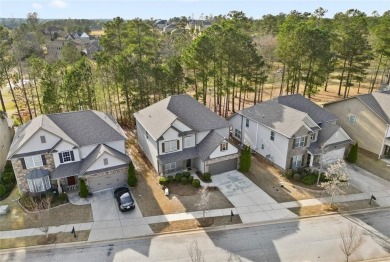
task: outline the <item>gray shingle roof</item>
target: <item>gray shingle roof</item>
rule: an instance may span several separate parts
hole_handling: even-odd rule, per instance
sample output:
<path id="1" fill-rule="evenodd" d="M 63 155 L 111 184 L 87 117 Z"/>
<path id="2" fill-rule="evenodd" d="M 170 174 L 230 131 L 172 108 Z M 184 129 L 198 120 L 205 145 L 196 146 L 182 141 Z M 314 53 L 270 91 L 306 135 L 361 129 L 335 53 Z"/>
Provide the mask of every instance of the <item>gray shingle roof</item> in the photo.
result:
<path id="1" fill-rule="evenodd" d="M 304 120 L 308 115 L 308 114 L 278 103 L 276 100 L 272 100 L 263 102 L 237 112 L 247 118 L 251 119 L 280 133 L 288 137 L 290 137 L 296 133 L 304 124 Z"/>
<path id="2" fill-rule="evenodd" d="M 212 152 L 226 139 L 215 131 L 211 131 L 197 146 L 198 147 L 198 151 L 199 157 L 203 160 L 207 160 Z"/>
<path id="3" fill-rule="evenodd" d="M 135 117 L 138 121 L 155 140 L 158 140 L 170 126 L 177 119 L 192 129 L 200 132 L 201 131 L 213 130 L 230 126 L 229 122 L 225 119 L 219 116 L 187 94 L 183 94 L 181 95 L 174 95 L 158 102 L 134 114 Z"/>
<path id="4" fill-rule="evenodd" d="M 76 161 L 78 162 L 73 162 L 59 165 L 58 167 L 53 170 L 52 179 L 56 179 L 79 175 L 80 168 L 82 164 L 82 161 Z"/>
<path id="5" fill-rule="evenodd" d="M 28 179 L 35 179 L 42 178 L 46 176 L 49 176 L 50 172 L 48 170 L 42 169 L 35 169 L 27 173 L 25 177 Z"/>
<path id="6" fill-rule="evenodd" d="M 299 94 L 292 94 L 294 95 L 281 96 L 276 98 L 276 99 L 279 103 L 295 109 L 306 113 L 318 124 L 325 122 L 327 122 L 334 121 L 338 119 L 338 117 L 329 112 L 325 109 Z"/>
<path id="7" fill-rule="evenodd" d="M 387 123 L 390 124 L 390 92 L 373 92 L 375 93 L 357 96 L 357 98 L 365 104 L 381 118 Z"/>
<path id="8" fill-rule="evenodd" d="M 158 158 L 161 162 L 163 164 L 171 163 L 174 162 L 181 161 L 189 159 L 197 158 L 198 156 L 198 151 L 197 147 L 190 147 L 192 148 L 187 148 L 177 152 L 173 153 L 166 154 L 162 155 L 159 155 Z"/>

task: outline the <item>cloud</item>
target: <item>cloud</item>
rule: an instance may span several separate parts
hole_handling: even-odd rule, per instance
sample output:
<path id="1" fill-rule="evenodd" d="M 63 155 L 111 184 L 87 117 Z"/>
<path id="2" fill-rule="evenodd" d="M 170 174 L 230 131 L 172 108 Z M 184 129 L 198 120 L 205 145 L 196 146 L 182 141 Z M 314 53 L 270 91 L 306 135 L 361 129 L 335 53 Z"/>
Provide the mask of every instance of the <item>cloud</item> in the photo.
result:
<path id="1" fill-rule="evenodd" d="M 69 5 L 68 4 L 66 1 L 62 0 L 55 0 L 51 1 L 49 5 L 52 7 L 57 8 L 65 8 Z"/>
<path id="2" fill-rule="evenodd" d="M 32 6 L 33 9 L 35 9 L 39 10 L 43 8 L 42 4 L 37 3 L 33 3 Z"/>

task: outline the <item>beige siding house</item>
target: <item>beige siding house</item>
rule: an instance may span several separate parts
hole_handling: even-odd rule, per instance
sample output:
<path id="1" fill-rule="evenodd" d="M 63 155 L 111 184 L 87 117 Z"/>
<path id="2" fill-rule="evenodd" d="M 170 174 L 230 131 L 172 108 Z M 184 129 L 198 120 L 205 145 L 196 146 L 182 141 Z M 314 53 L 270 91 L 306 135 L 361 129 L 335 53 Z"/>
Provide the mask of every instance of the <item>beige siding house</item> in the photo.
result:
<path id="1" fill-rule="evenodd" d="M 3 171 L 7 158 L 8 151 L 9 151 L 13 136 L 14 136 L 13 124 L 11 119 L 9 118 L 5 112 L 0 111 L 0 176 Z"/>
<path id="2" fill-rule="evenodd" d="M 359 148 L 367 151 L 379 158 L 386 156 L 390 156 L 390 91 L 383 92 L 377 92 L 370 94 L 366 94 L 353 97 L 347 99 L 326 104 L 324 107 L 331 112 L 339 117 L 338 124 L 343 127 L 345 131 L 349 134 L 354 141 L 358 142 Z"/>

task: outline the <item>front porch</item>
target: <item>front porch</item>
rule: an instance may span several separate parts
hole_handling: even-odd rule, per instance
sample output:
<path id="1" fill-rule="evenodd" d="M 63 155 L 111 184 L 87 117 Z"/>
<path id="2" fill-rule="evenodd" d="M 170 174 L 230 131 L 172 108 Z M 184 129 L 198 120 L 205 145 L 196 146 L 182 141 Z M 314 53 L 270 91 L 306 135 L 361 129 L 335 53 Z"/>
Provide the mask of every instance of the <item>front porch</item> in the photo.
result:
<path id="1" fill-rule="evenodd" d="M 73 192 L 77 190 L 78 190 L 78 174 L 80 170 L 80 162 L 72 162 L 74 163 L 64 164 L 59 166 L 55 169 L 54 170 L 52 174 L 52 180 L 55 180 L 56 182 L 59 193 L 66 192 Z"/>

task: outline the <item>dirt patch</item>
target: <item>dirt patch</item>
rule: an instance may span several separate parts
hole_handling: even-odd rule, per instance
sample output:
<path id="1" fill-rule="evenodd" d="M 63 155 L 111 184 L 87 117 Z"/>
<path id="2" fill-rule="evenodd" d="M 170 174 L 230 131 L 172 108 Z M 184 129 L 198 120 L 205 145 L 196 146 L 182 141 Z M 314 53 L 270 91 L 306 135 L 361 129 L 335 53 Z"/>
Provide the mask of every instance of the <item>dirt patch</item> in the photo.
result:
<path id="1" fill-rule="evenodd" d="M 200 188 L 195 188 L 191 185 L 189 184 L 183 185 L 179 183 L 170 183 L 172 184 L 168 184 L 169 193 L 174 195 L 181 196 L 189 196 L 199 193 L 197 192 L 201 190 Z"/>
<path id="2" fill-rule="evenodd" d="M 337 211 L 331 209 L 328 204 L 319 205 L 311 206 L 298 207 L 294 208 L 289 208 L 289 210 L 301 217 L 320 215 L 332 214 L 332 213 L 352 211 L 377 207 L 379 205 L 374 202 L 372 202 L 370 206 L 369 201 L 370 200 L 360 200 L 358 201 L 353 201 L 338 203 L 334 204 L 336 205 L 338 210 L 335 210 Z"/>
<path id="3" fill-rule="evenodd" d="M 231 222 L 231 216 L 224 216 L 202 219 L 204 218 L 197 219 L 185 220 L 168 222 L 151 224 L 149 225 L 154 233 L 163 233 L 193 229 L 197 229 L 201 227 L 210 227 L 221 226 L 225 225 L 238 224 L 242 223 L 241 219 L 238 215 L 234 215 Z"/>
<path id="4" fill-rule="evenodd" d="M 45 235 L 23 237 L 8 239 L 0 239 L 0 249 L 5 249 L 22 247 L 42 245 L 50 244 L 67 243 L 74 242 L 87 241 L 91 230 L 87 230 L 83 231 L 78 231 L 75 239 L 72 233 L 67 233 L 63 232 L 55 234 L 50 234 L 47 240 Z"/>
<path id="5" fill-rule="evenodd" d="M 358 160 L 356 164 L 357 166 L 362 168 L 388 181 L 390 181 L 390 169 L 384 161 L 377 159 L 371 158 L 373 157 L 368 156 L 363 153 L 359 152 L 358 156 Z"/>
<path id="6" fill-rule="evenodd" d="M 269 162 L 256 153 L 252 158 L 252 162 L 250 172 L 244 174 L 249 178 L 249 179 L 273 198 L 280 203 L 308 199 L 319 198 L 328 196 L 328 194 L 321 188 L 316 185 L 312 185 L 308 186 L 294 181 L 291 181 L 282 176 L 282 171 L 278 168 L 273 166 Z M 350 194 L 361 193 L 361 191 L 351 185 L 345 188 L 345 194 Z M 283 187 L 281 187 L 281 182 L 283 182 Z"/>
<path id="7" fill-rule="evenodd" d="M 215 209 L 232 208 L 233 206 L 225 196 L 218 190 L 210 190 L 207 197 L 208 199 L 203 206 L 200 202 L 200 200 L 204 194 L 204 189 L 194 189 L 191 185 L 173 184 L 175 188 L 171 191 L 169 196 L 165 196 L 161 186 L 159 183 L 157 173 L 149 161 L 144 155 L 142 150 L 138 145 L 136 137 L 133 130 L 124 128 L 127 134 L 129 139 L 127 143 L 127 149 L 135 166 L 137 171 L 138 185 L 132 191 L 134 197 L 144 217 L 145 216 L 154 216 L 158 215 L 178 213 L 207 210 Z"/>

